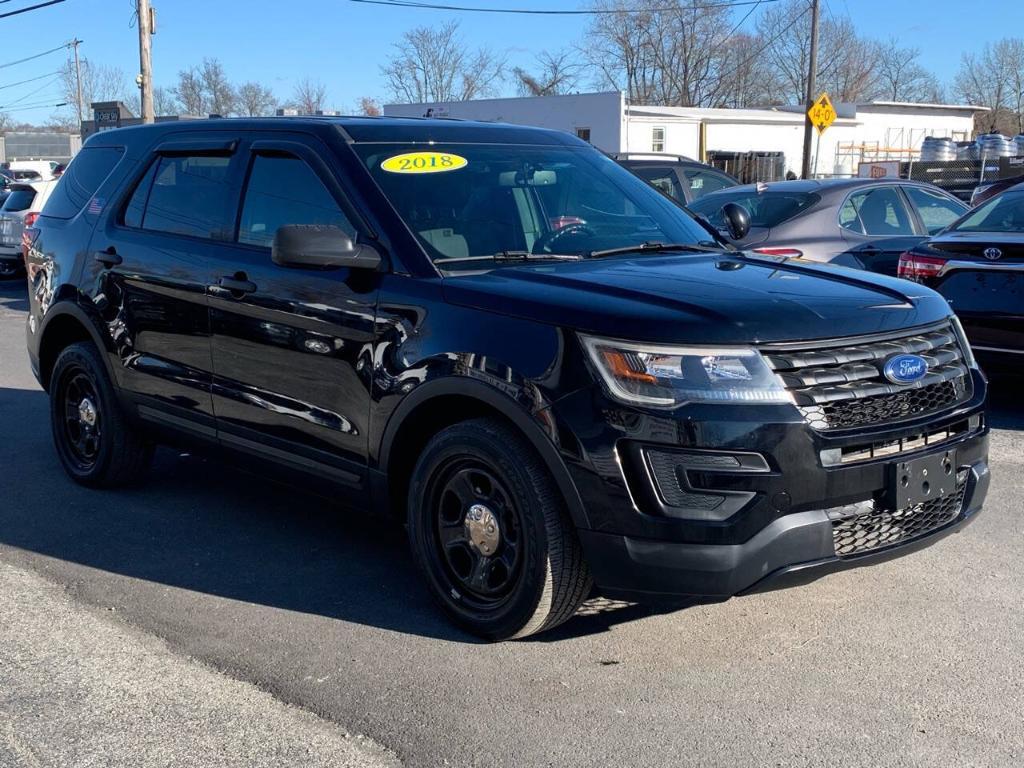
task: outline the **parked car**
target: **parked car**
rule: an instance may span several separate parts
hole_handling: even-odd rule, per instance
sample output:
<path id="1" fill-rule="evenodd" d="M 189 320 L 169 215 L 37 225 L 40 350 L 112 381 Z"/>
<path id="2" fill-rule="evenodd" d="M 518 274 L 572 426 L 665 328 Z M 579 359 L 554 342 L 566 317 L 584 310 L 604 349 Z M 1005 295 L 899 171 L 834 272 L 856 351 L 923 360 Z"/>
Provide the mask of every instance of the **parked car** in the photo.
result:
<path id="1" fill-rule="evenodd" d="M 927 285 L 945 297 L 961 320 L 978 356 L 988 371 L 1024 375 L 1024 184 L 1018 184 L 974 209 L 939 235 L 920 244 L 900 258 L 899 276 Z"/>
<path id="2" fill-rule="evenodd" d="M 29 183 L 15 183 L 11 184 L 0 211 L 0 276 L 10 276 L 20 274 L 23 270 L 22 236 L 25 229 L 33 225 L 55 185 L 54 181 L 37 181 Z"/>
<path id="3" fill-rule="evenodd" d="M 975 188 L 971 196 L 970 202 L 970 206 L 974 208 L 995 196 L 1019 184 L 1024 183 L 1024 176 L 1017 176 L 1012 178 L 1001 179 L 988 183 L 982 184 Z"/>
<path id="4" fill-rule="evenodd" d="M 22 172 L 29 172 L 37 174 L 41 180 L 50 180 L 53 178 L 53 172 L 54 166 L 58 164 L 52 161 L 34 160 L 15 160 L 4 163 L 5 167 L 15 173 Z"/>
<path id="5" fill-rule="evenodd" d="M 660 154 L 622 153 L 611 156 L 621 165 L 634 173 L 665 194 L 686 205 L 712 192 L 737 185 L 738 181 L 731 176 L 710 166 L 682 156 Z"/>
<path id="6" fill-rule="evenodd" d="M 691 204 L 690 208 L 725 234 L 728 228 L 721 210 L 726 203 L 737 203 L 750 213 L 750 230 L 740 239 L 730 238 L 736 246 L 763 254 L 827 262 L 890 275 L 896 274 L 900 254 L 952 223 L 969 209 L 963 202 L 932 185 L 900 180 L 839 179 L 835 180 L 794 180 L 742 186 L 710 194 Z"/>
<path id="7" fill-rule="evenodd" d="M 89 138 L 26 237 L 30 310 L 27 339 L 31 368 L 49 395 L 56 452 L 68 476 L 85 486 L 110 487 L 141 479 L 156 441 L 198 445 L 293 477 L 356 510 L 377 512 L 382 526 L 407 524 L 411 550 L 428 591 L 459 626 L 490 639 L 518 638 L 550 628 L 571 617 L 595 584 L 601 594 L 646 602 L 715 601 L 909 553 L 959 528 L 977 516 L 988 488 L 986 386 L 944 298 L 921 285 L 814 264 L 788 263 L 737 252 L 682 208 L 576 137 L 562 132 L 493 123 L 383 118 L 277 118 L 176 122 L 104 131 Z"/>

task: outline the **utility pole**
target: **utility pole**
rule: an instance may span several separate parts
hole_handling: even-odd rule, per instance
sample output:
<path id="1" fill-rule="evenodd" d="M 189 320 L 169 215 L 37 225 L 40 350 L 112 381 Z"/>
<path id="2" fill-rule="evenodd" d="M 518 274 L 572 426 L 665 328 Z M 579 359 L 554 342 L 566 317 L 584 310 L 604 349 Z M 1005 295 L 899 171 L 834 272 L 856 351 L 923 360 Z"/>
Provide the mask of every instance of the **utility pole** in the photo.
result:
<path id="1" fill-rule="evenodd" d="M 811 0 L 811 27 L 809 56 L 810 60 L 807 84 L 805 111 L 809 111 L 815 102 L 816 92 L 816 79 L 818 55 L 819 0 Z M 813 126 L 809 116 L 805 114 L 804 136 L 803 141 L 802 178 L 807 179 L 811 177 L 811 147 Z"/>
<path id="2" fill-rule="evenodd" d="M 141 90 L 141 116 L 144 123 L 153 123 L 155 118 L 154 114 L 151 51 L 152 21 L 152 11 L 149 0 L 136 0 L 136 7 L 138 20 L 140 67 L 139 85 Z"/>
<path id="3" fill-rule="evenodd" d="M 81 71 L 78 49 L 79 44 L 83 41 L 76 38 L 72 40 L 70 44 L 73 48 L 76 77 L 77 103 L 77 108 L 79 127 L 83 121 L 84 113 L 84 109 L 82 88 Z"/>

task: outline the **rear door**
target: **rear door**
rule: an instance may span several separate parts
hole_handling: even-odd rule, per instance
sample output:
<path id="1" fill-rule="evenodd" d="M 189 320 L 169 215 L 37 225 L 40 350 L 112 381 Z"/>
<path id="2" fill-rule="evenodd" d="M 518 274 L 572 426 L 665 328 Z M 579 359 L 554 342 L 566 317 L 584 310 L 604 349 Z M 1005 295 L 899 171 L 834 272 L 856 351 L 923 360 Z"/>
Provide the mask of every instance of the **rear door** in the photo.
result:
<path id="1" fill-rule="evenodd" d="M 112 213 L 93 235 L 81 282 L 109 328 L 121 365 L 116 367 L 122 389 L 135 399 L 142 417 L 215 439 L 211 390 L 212 374 L 207 287 L 232 253 L 233 212 L 237 204 L 239 170 L 236 138 L 221 132 L 191 133 L 168 137 L 136 170 L 135 175 L 116 201 L 111 201 Z"/>
<path id="2" fill-rule="evenodd" d="M 839 211 L 839 225 L 848 250 L 835 259 L 836 263 L 893 276 L 897 275 L 899 256 L 922 240 L 923 236 L 918 231 L 916 220 L 898 186 L 886 184 L 858 189 L 847 196 Z"/>
<path id="3" fill-rule="evenodd" d="M 736 185 L 736 181 L 724 174 L 709 168 L 697 166 L 684 166 L 682 171 L 687 202 L 692 202 L 704 196 Z"/>
<path id="4" fill-rule="evenodd" d="M 209 292 L 214 374 L 214 405 L 221 440 L 225 445 L 310 470 L 363 490 L 365 477 L 373 347 L 379 275 L 365 270 L 288 268 L 271 261 L 271 246 L 278 227 L 291 224 L 326 224 L 341 227 L 357 240 L 364 235 L 347 194 L 345 177 L 325 145 L 314 136 L 297 133 L 277 133 L 253 140 L 246 158 L 246 178 L 236 225 L 236 246 L 231 258 L 219 263 Z"/>
<path id="5" fill-rule="evenodd" d="M 687 201 L 682 182 L 677 173 L 677 167 L 673 165 L 661 165 L 645 163 L 637 163 L 626 166 L 638 176 L 663 193 L 683 204 Z"/>

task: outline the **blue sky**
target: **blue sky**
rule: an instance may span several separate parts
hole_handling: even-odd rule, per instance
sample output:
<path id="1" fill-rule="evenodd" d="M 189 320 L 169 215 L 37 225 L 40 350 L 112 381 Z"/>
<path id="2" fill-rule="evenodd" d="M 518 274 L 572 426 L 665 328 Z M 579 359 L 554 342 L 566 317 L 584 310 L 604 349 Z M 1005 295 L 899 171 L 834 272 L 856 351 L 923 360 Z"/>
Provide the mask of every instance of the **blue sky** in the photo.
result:
<path id="1" fill-rule="evenodd" d="M 333 0 L 152 0 L 158 12 L 158 33 L 154 39 L 154 76 L 157 85 L 173 85 L 178 70 L 198 62 L 205 56 L 219 57 L 233 81 L 258 80 L 284 98 L 290 94 L 296 81 L 308 75 L 320 79 L 327 87 L 332 106 L 351 109 L 363 94 L 387 100 L 378 67 L 405 29 L 459 18 L 464 38 L 472 46 L 484 46 L 507 52 L 510 63 L 529 65 L 537 51 L 561 48 L 581 40 L 588 22 L 585 17 L 509 16 L 390 8 Z M 922 63 L 946 82 L 956 73 L 962 51 L 976 50 L 1000 34 L 1019 34 L 1016 29 L 993 27 L 988 21 L 992 14 L 1006 19 L 1014 3 L 981 0 L 968 5 L 950 0 L 823 0 L 824 13 L 848 14 L 864 34 L 884 39 L 893 36 L 922 50 Z M 132 78 L 138 70 L 137 31 L 131 26 L 131 0 L 69 0 L 58 5 L 0 20 L 5 45 L 0 64 L 53 47 L 76 36 L 84 40 L 80 53 L 98 63 L 120 67 Z M 59 69 L 61 52 L 23 64 L 0 68 L 0 109 L 46 83 L 46 79 L 8 89 L 1 86 Z M 586 0 L 461 0 L 454 4 L 534 8 L 585 8 Z M 53 110 L 42 108 L 12 112 L 12 118 L 43 122 Z M 55 84 L 20 103 L 36 103 L 60 90 Z M 32 0 L 18 0 L 0 5 L 0 12 L 31 4 Z M 756 10 L 746 25 L 751 27 L 761 10 Z"/>

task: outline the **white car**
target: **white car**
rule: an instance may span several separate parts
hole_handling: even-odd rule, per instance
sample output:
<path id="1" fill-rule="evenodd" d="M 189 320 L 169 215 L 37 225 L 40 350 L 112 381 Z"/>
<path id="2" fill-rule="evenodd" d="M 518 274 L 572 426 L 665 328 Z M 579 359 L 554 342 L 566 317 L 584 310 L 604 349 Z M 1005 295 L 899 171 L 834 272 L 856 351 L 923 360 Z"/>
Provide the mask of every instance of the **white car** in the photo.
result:
<path id="1" fill-rule="evenodd" d="M 0 277 L 16 275 L 21 272 L 24 266 L 21 246 L 22 236 L 25 229 L 33 225 L 41 210 L 56 184 L 56 179 L 51 181 L 17 182 L 10 185 L 10 192 L 0 209 Z"/>
<path id="2" fill-rule="evenodd" d="M 54 171 L 59 163 L 53 161 L 35 160 L 14 160 L 6 163 L 7 170 L 13 171 L 31 171 L 39 174 L 41 180 L 50 180 L 54 178 Z"/>

